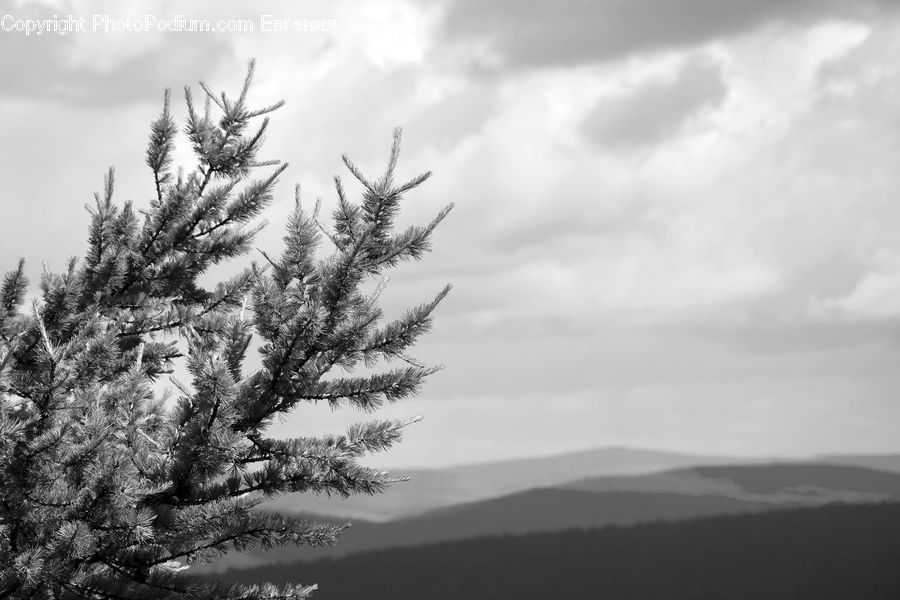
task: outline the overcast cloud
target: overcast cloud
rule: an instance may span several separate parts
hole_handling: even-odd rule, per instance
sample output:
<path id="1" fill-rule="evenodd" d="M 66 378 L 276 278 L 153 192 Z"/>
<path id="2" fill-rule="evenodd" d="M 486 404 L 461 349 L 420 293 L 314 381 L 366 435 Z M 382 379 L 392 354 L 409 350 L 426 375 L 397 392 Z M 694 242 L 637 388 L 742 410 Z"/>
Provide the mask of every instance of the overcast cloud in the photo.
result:
<path id="1" fill-rule="evenodd" d="M 116 166 L 119 200 L 147 201 L 153 185 L 143 161 L 148 126 L 158 112 L 163 89 L 205 80 L 215 87 L 239 86 L 246 60 L 258 58 L 258 79 L 252 96 L 262 104 L 283 97 L 288 104 L 274 115 L 264 155 L 291 163 L 258 245 L 275 250 L 298 181 L 308 201 L 334 202 L 330 181 L 346 151 L 367 171 L 381 169 L 394 125 L 406 128 L 401 172 L 411 176 L 430 168 L 435 177 L 409 197 L 405 220 L 424 221 L 451 200 L 458 207 L 437 232 L 434 252 L 420 264 L 402 267 L 393 277 L 384 298 L 394 313 L 431 295 L 449 280 L 455 287 L 416 356 L 445 366 L 416 399 L 387 408 L 385 416 L 426 416 L 381 465 L 429 465 L 481 461 L 615 444 L 695 452 L 766 456 L 840 452 L 899 452 L 900 331 L 900 11 L 894 1 L 745 0 L 623 0 L 544 2 L 437 0 L 422 4 L 393 0 L 368 3 L 267 4 L 225 9 L 210 1 L 185 6 L 167 2 L 85 3 L 62 0 L 48 4 L 0 0 L 0 16 L 94 15 L 251 19 L 259 25 L 261 15 L 337 21 L 337 32 L 229 33 L 78 33 L 29 37 L 0 31 L 0 172 L 4 228 L 0 250 L 6 270 L 24 255 L 34 280 L 44 259 L 55 269 L 85 248 L 85 209 L 109 165 Z M 363 416 L 306 407 L 276 428 L 281 435 L 328 431 Z"/>

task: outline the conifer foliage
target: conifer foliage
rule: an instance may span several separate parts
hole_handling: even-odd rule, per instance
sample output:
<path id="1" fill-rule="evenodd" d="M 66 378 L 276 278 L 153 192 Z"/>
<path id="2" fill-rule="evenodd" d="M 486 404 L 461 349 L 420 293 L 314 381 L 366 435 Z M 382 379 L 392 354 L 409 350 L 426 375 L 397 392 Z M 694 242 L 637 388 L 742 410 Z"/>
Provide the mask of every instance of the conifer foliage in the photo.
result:
<path id="1" fill-rule="evenodd" d="M 429 326 L 432 312 L 449 290 L 385 323 L 378 297 L 385 272 L 403 261 L 420 259 L 429 248 L 432 232 L 452 207 L 443 208 L 429 224 L 398 230 L 395 224 L 402 196 L 426 180 L 428 173 L 399 184 L 395 179 L 400 137 L 397 130 L 383 176 L 368 180 L 345 155 L 342 161 L 361 186 L 361 200 L 353 202 L 336 176 L 337 207 L 328 229 L 296 199 L 279 257 L 265 255 L 232 278 L 207 290 L 200 278 L 210 267 L 247 254 L 260 227 L 257 222 L 287 164 L 257 159 L 271 113 L 282 104 L 250 109 L 247 96 L 253 73 L 253 62 L 237 97 L 214 93 L 203 82 L 204 107 L 200 108 L 187 87 L 184 131 L 198 162 L 188 174 L 172 165 L 178 130 L 166 92 L 162 113 L 152 125 L 146 161 L 153 175 L 154 198 L 145 209 L 114 202 L 112 169 L 92 207 L 87 253 L 69 261 L 63 273 L 42 273 L 39 299 L 26 303 L 29 287 L 22 260 L 0 285 L 0 598 L 71 599 L 213 598 L 222 599 L 306 598 L 316 586 L 225 586 L 192 577 L 190 566 L 233 550 L 289 544 L 333 544 L 342 528 L 254 510 L 265 497 L 290 491 L 334 494 L 381 493 L 392 480 L 388 474 L 358 464 L 360 456 L 392 446 L 410 421 L 366 421 L 339 435 L 274 439 L 265 432 L 272 421 L 304 401 L 370 411 L 415 393 L 424 378 L 434 372 L 406 354 Z M 183 360 L 191 380 L 166 399 L 153 383 L 170 373 Z M 254 336 L 259 358 L 246 357 Z"/>

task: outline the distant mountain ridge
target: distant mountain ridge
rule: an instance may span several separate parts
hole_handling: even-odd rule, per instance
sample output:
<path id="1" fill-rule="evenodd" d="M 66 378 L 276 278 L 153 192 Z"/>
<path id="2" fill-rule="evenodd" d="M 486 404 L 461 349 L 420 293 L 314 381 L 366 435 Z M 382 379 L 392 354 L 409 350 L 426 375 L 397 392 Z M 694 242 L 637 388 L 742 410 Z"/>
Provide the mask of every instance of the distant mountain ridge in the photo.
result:
<path id="1" fill-rule="evenodd" d="M 617 447 L 610 447 L 550 456 L 428 470 L 396 470 L 397 474 L 410 477 L 410 481 L 393 485 L 383 494 L 372 496 L 354 496 L 348 499 L 333 497 L 293 494 L 280 496 L 266 502 L 265 510 L 294 514 L 313 514 L 379 522 L 422 513 L 438 508 L 497 497 L 531 489 L 553 487 L 576 480 L 600 476 L 650 473 L 693 466 L 744 463 L 752 460 L 729 457 L 696 455 Z"/>
<path id="2" fill-rule="evenodd" d="M 575 481 L 561 487 L 565 489 L 595 492 L 624 491 L 654 493 L 676 493 L 690 495 L 713 495 L 757 502 L 805 504 L 835 502 L 870 502 L 900 498 L 900 473 L 886 472 L 860 466 L 786 462 L 748 465 L 727 465 L 694 467 L 641 476 L 600 477 Z"/>
<path id="3" fill-rule="evenodd" d="M 821 456 L 806 460 L 771 457 L 730 457 L 710 455 L 698 455 L 622 447 L 608 447 L 548 456 L 428 470 L 420 469 L 398 469 L 391 472 L 410 477 L 410 481 L 393 485 L 383 494 L 372 496 L 354 496 L 348 499 L 306 494 L 286 494 L 265 502 L 265 510 L 290 514 L 312 514 L 348 519 L 382 522 L 423 513 L 439 508 L 493 498 L 531 489 L 561 486 L 579 480 L 601 477 L 648 474 L 701 466 L 788 463 L 824 463 L 866 467 L 900 474 L 900 455 Z"/>
<path id="4" fill-rule="evenodd" d="M 490 499 L 440 508 L 421 514 L 381 523 L 356 522 L 333 548 L 281 548 L 249 555 L 234 555 L 210 569 L 245 568 L 258 565 L 263 561 L 285 562 L 342 556 L 363 551 L 403 547 L 496 535 L 543 533 L 575 528 L 594 529 L 612 525 L 626 526 L 655 521 L 668 521 L 720 515 L 755 513 L 831 503 L 872 503 L 888 500 L 900 501 L 900 474 L 883 472 L 861 467 L 807 463 L 775 463 L 758 465 L 729 465 L 698 467 L 641 475 L 600 477 L 581 480 L 553 488 L 535 489 Z"/>
<path id="5" fill-rule="evenodd" d="M 289 547 L 253 552 L 250 561 L 237 560 L 221 567 L 240 568 L 259 565 L 260 561 L 284 563 L 299 560 L 308 561 L 328 557 L 340 557 L 365 551 L 415 546 L 498 535 L 517 535 L 559 531 L 576 528 L 593 529 L 614 525 L 625 526 L 661 520 L 681 520 L 714 515 L 756 513 L 789 506 L 730 498 L 660 493 L 606 492 L 599 493 L 548 488 L 521 492 L 516 494 L 433 511 L 422 515 L 382 523 L 358 522 L 343 532 L 337 546 L 324 548 Z"/>
<path id="6" fill-rule="evenodd" d="M 811 462 L 815 462 L 838 465 L 838 464 L 865 467 L 877 470 L 895 473 L 900 473 L 900 454 L 860 455 L 851 455 L 836 454 L 832 455 L 824 455 L 815 457 Z"/>

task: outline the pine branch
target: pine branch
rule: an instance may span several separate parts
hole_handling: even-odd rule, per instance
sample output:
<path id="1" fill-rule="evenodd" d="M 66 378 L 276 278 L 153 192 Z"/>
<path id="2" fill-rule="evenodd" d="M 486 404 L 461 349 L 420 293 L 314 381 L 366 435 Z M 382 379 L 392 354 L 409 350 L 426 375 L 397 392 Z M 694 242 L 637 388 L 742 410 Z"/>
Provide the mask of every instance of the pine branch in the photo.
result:
<path id="1" fill-rule="evenodd" d="M 144 210 L 113 202 L 115 172 L 109 170 L 89 212 L 91 221 L 83 260 L 71 259 L 60 274 L 45 267 L 33 311 L 20 311 L 29 287 L 22 260 L 0 283 L 0 531 L 0 597 L 144 599 L 252 599 L 307 598 L 315 586 L 222 586 L 192 577 L 182 562 L 208 561 L 230 550 L 287 544 L 318 545 L 334 543 L 343 528 L 255 511 L 262 497 L 300 492 L 345 496 L 380 493 L 399 478 L 359 464 L 364 456 L 393 447 L 410 421 L 372 421 L 351 426 L 344 434 L 276 440 L 265 437 L 266 426 L 302 401 L 369 409 L 413 395 L 425 378 L 437 370 L 417 363 L 405 353 L 430 326 L 432 313 L 450 288 L 379 329 L 384 271 L 404 260 L 421 258 L 430 247 L 430 236 L 450 207 L 428 225 L 393 231 L 402 195 L 428 179 L 429 172 L 394 186 L 400 151 L 400 131 L 396 129 L 385 172 L 370 182 L 345 155 L 344 163 L 363 188 L 361 202 L 353 202 L 336 176 L 337 206 L 330 231 L 319 220 L 319 202 L 310 213 L 302 209 L 298 186 L 280 254 L 261 251 L 269 266 L 252 268 L 207 289 L 210 266 L 246 254 L 261 225 L 260 219 L 287 164 L 258 158 L 270 123 L 267 116 L 284 102 L 251 109 L 247 102 L 255 68 L 251 61 L 238 95 L 216 93 L 201 81 L 205 106 L 196 108 L 189 88 L 184 89 L 187 113 L 183 130 L 175 126 L 169 90 L 164 94 L 162 111 L 151 124 L 145 160 L 153 175 L 155 195 Z M 175 381 L 175 403 L 155 391 L 154 381 L 183 357 L 190 385 Z M 189 171 L 172 166 L 177 134 L 187 136 L 197 164 Z M 356 364 L 397 358 L 408 362 L 407 367 L 354 377 Z M 241 376 L 254 332 L 260 336 L 260 366 L 248 376 Z M 323 236 L 335 243 L 332 254 L 318 257 Z M 251 178 L 252 170 L 264 166 L 275 167 L 263 177 Z M 346 370 L 347 377 L 329 377 L 334 365 Z M 371 277 L 379 281 L 373 294 L 363 292 Z"/>
<path id="2" fill-rule="evenodd" d="M 282 409 L 300 400 L 328 402 L 331 406 L 338 406 L 343 400 L 357 408 L 369 411 L 376 409 L 385 401 L 393 402 L 414 394 L 425 377 L 439 371 L 441 367 L 422 368 L 412 366 L 366 377 L 338 378 L 305 386 L 301 384 L 296 385 L 290 398 L 285 398 L 282 404 Z"/>
<path id="3" fill-rule="evenodd" d="M 177 132 L 177 128 L 170 112 L 171 89 L 167 88 L 164 94 L 163 110 L 160 116 L 151 126 L 151 135 L 150 144 L 148 148 L 146 162 L 153 172 L 158 204 L 163 203 L 163 186 L 171 182 L 171 175 L 168 171 L 171 165 L 174 146 L 174 138 Z"/>

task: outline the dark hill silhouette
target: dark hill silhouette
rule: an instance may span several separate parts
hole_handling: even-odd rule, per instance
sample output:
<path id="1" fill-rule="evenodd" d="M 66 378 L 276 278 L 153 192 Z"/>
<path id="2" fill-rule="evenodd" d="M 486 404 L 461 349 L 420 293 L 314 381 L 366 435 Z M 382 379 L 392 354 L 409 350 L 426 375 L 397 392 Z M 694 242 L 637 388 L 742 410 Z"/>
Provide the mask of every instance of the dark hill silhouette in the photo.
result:
<path id="1" fill-rule="evenodd" d="M 419 516 L 386 523 L 356 523 L 342 534 L 338 545 L 328 548 L 277 548 L 267 552 L 254 552 L 254 556 L 273 561 L 313 560 L 327 556 L 342 556 L 361 551 L 410 546 L 494 535 L 560 531 L 573 528 L 595 528 L 611 525 L 628 525 L 650 521 L 687 519 L 702 516 L 758 512 L 777 508 L 770 504 L 711 496 L 690 496 L 674 494 L 651 494 L 624 492 L 594 493 L 568 490 L 545 489 L 534 490 L 500 498 L 439 510 Z"/>
<path id="2" fill-rule="evenodd" d="M 900 455 L 824 455 L 813 460 L 815 462 L 865 467 L 878 470 L 896 473 L 900 473 Z"/>
<path id="3" fill-rule="evenodd" d="M 347 499 L 336 497 L 290 494 L 266 501 L 265 510 L 293 514 L 314 514 L 372 521 L 382 521 L 419 514 L 437 508 L 502 496 L 530 489 L 558 486 L 574 480 L 605 475 L 650 473 L 690 466 L 741 462 L 732 458 L 692 455 L 646 450 L 613 447 L 544 457 L 453 467 L 435 470 L 396 470 L 396 474 L 410 476 L 410 481 L 393 485 L 386 493 L 373 496 L 353 496 Z"/>
<path id="4" fill-rule="evenodd" d="M 716 517 L 685 521 L 507 537 L 496 537 L 353 555 L 348 557 L 231 572 L 215 578 L 224 581 L 319 582 L 318 600 L 355 598 L 403 600 L 456 600 L 463 598 L 474 600 L 538 599 L 571 600 L 593 598 L 616 600 L 895 600 L 900 597 L 900 504 L 838 505 L 751 515 Z"/>
<path id="5" fill-rule="evenodd" d="M 776 463 L 765 465 L 737 465 L 697 467 L 689 470 L 707 478 L 734 482 L 749 493 L 760 494 L 773 494 L 789 492 L 803 493 L 804 490 L 815 489 L 858 492 L 868 494 L 881 494 L 893 497 L 900 497 L 900 474 L 890 473 L 854 466 L 819 464 L 787 463 Z"/>
<path id="6" fill-rule="evenodd" d="M 531 489 L 561 486 L 573 481 L 598 477 L 640 475 L 700 466 L 769 462 L 763 459 L 707 456 L 618 447 L 611 447 L 550 456 L 453 467 L 432 470 L 398 469 L 395 474 L 409 476 L 411 481 L 394 485 L 384 494 L 373 496 L 354 496 L 350 498 L 289 494 L 266 501 L 266 510 L 294 514 L 314 514 L 379 522 L 410 516 L 438 508 L 497 497 Z M 834 455 L 801 462 L 842 464 L 900 473 L 900 455 Z"/>
<path id="7" fill-rule="evenodd" d="M 900 474 L 884 472 L 862 467 L 808 463 L 772 463 L 768 464 L 703 466 L 641 476 L 588 478 L 565 485 L 565 489 L 598 492 L 618 491 L 663 492 L 698 495 L 716 495 L 755 501 L 804 503 L 841 501 L 858 502 L 900 498 Z"/>
<path id="8" fill-rule="evenodd" d="M 497 498 L 438 509 L 416 516 L 383 523 L 355 521 L 353 527 L 344 532 L 337 546 L 317 549 L 281 547 L 268 551 L 255 551 L 250 555 L 234 554 L 205 569 L 213 571 L 256 566 L 265 562 L 285 562 L 346 555 L 350 553 L 504 534 L 520 534 L 557 531 L 576 527 L 595 528 L 611 525 L 627 525 L 662 520 L 678 520 L 715 515 L 759 512 L 827 502 L 871 502 L 893 497 L 900 500 L 900 475 L 855 467 L 808 464 L 769 464 L 741 466 L 700 467 L 647 475 L 594 478 L 570 484 L 567 488 L 531 490 Z"/>

